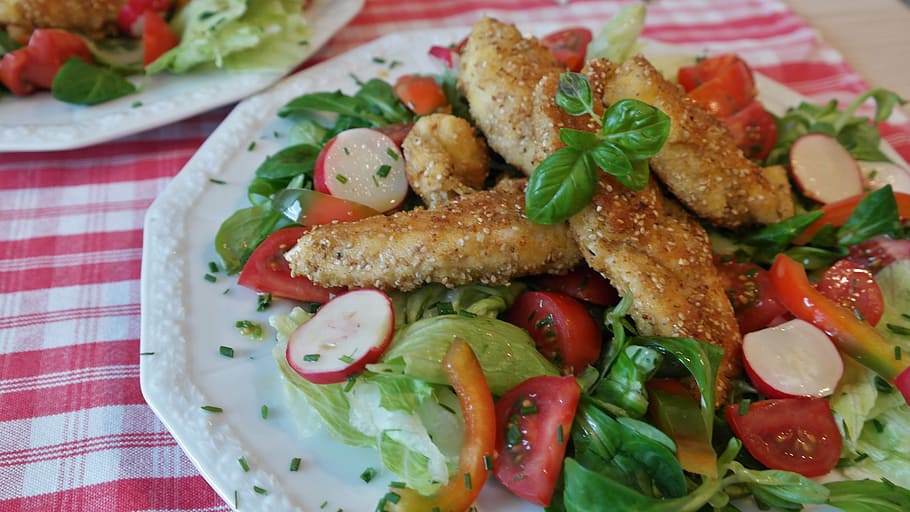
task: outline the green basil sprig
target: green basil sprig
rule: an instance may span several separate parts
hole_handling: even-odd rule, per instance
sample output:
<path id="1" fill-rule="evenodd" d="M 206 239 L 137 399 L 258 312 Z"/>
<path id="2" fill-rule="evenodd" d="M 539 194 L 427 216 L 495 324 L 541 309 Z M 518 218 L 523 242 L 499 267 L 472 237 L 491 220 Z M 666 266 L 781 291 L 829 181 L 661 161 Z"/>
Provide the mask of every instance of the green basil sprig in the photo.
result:
<path id="1" fill-rule="evenodd" d="M 610 106 L 599 119 L 595 114 L 593 93 L 586 77 L 578 73 L 565 72 L 560 76 L 556 102 L 562 110 L 573 116 L 590 115 L 601 127 L 596 133 L 564 128 L 559 131 L 560 139 L 566 146 L 556 151 L 539 164 L 532 174 L 526 190 L 526 210 L 530 220 L 543 224 L 553 224 L 564 221 L 579 211 L 590 202 L 596 190 L 600 171 L 612 175 L 622 184 L 635 190 L 641 190 L 646 186 L 649 178 L 648 160 L 662 148 L 669 134 L 671 119 L 657 108 L 635 99 L 623 99 Z"/>

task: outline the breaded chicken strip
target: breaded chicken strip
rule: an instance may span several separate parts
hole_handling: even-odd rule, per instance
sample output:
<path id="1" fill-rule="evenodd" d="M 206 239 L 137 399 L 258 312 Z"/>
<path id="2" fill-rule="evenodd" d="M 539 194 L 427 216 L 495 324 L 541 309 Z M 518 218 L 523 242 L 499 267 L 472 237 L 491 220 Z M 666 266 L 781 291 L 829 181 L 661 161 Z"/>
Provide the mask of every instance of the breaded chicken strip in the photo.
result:
<path id="1" fill-rule="evenodd" d="M 644 57 L 638 56 L 618 66 L 606 60 L 590 61 L 584 71 L 593 80 L 603 85 L 603 101 L 608 105 L 625 98 L 636 98 L 656 107 L 668 115 L 672 122 L 669 137 L 661 151 L 650 160 L 651 167 L 670 192 L 697 216 L 717 226 L 732 228 L 753 224 L 771 224 L 793 215 L 794 209 L 787 173 L 780 167 L 762 168 L 745 158 L 722 122 L 686 96 L 681 88 L 667 81 Z"/>
<path id="2" fill-rule="evenodd" d="M 550 71 L 564 71 L 564 66 L 554 59 L 549 50 L 533 38 L 523 38 L 521 33 L 513 26 L 485 17 L 474 25 L 461 54 L 459 81 L 469 103 L 471 115 L 487 139 L 488 145 L 509 163 L 529 175 L 537 164 L 535 160 L 535 134 L 529 121 L 532 113 L 531 96 L 540 77 Z"/>
<path id="3" fill-rule="evenodd" d="M 722 347 L 724 354 L 716 385 L 716 404 L 722 404 L 726 398 L 731 379 L 739 372 L 741 352 L 741 338 L 733 310 L 713 263 L 710 243 L 703 227 L 674 201 L 665 197 L 653 181 L 645 190 L 637 192 L 622 186 L 610 176 L 603 175 L 592 203 L 569 220 L 570 228 L 589 266 L 604 275 L 622 293 L 631 293 L 634 299 L 630 313 L 641 334 L 674 337 L 690 337 Z"/>
<path id="4" fill-rule="evenodd" d="M 440 283 L 450 286 L 472 283 L 505 284 L 517 277 L 543 273 L 565 273 L 581 261 L 581 254 L 566 224 L 547 226 L 530 222 L 524 212 L 524 180 L 505 180 L 493 189 L 481 191 L 452 200 L 434 209 L 417 209 L 386 216 L 375 216 L 353 222 L 318 226 L 302 236 L 294 248 L 285 254 L 293 275 L 303 275 L 323 286 L 374 287 L 385 289 L 411 290 L 428 283 Z"/>
<path id="5" fill-rule="evenodd" d="M 433 114 L 419 118 L 409 132 L 402 145 L 405 158 L 408 182 L 416 194 L 431 208 L 460 196 L 475 192 L 483 187 L 489 171 L 489 154 L 485 141 L 466 120 L 449 114 Z"/>
<path id="6" fill-rule="evenodd" d="M 98 38 L 118 33 L 116 23 L 119 11 L 128 0 L 0 0 L 0 25 L 10 24 L 26 35 L 36 28 L 57 28 L 81 33 L 89 37 Z"/>
<path id="7" fill-rule="evenodd" d="M 612 177 L 601 172 L 601 179 L 592 203 L 569 220 L 570 228 L 588 265 L 602 274 L 622 293 L 631 293 L 633 298 L 631 313 L 640 332 L 645 335 L 689 336 L 724 348 L 724 356 L 716 387 L 718 405 L 725 399 L 730 380 L 738 372 L 741 340 L 733 309 L 713 264 L 711 247 L 705 229 L 676 202 L 666 197 L 653 179 L 643 191 L 634 191 L 620 184 Z M 557 106 L 554 99 L 559 75 L 552 73 L 542 78 L 535 92 L 535 129 L 540 130 L 541 154 L 549 154 L 563 146 L 557 135 L 560 128 L 594 131 L 600 127 L 588 116 L 570 116 Z M 596 94 L 604 85 L 592 80 L 592 88 Z M 601 115 L 604 105 L 597 105 L 595 112 Z"/>

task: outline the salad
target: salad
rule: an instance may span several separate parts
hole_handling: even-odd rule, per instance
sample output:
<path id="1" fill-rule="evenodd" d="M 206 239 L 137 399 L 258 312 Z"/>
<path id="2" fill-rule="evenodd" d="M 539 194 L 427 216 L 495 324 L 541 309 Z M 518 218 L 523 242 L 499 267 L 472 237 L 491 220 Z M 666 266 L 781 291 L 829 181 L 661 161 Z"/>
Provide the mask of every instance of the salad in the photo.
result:
<path id="1" fill-rule="evenodd" d="M 55 99 L 72 104 L 94 105 L 134 93 L 141 88 L 141 76 L 165 72 L 184 73 L 207 67 L 230 69 L 288 69 L 300 61 L 309 33 L 301 2 L 294 0 L 214 1 L 129 0 L 121 3 L 116 18 L 109 24 L 117 26 L 115 35 L 104 32 L 80 32 L 80 26 L 57 28 L 35 28 L 30 33 L 17 26 L 0 27 L 0 91 L 22 96 L 48 89 Z"/>
<path id="2" fill-rule="evenodd" d="M 290 273 L 284 255 L 312 225 L 374 218 L 389 210 L 408 211 L 421 201 L 393 180 L 400 171 L 402 132 L 441 109 L 468 116 L 452 71 L 436 76 L 406 77 L 392 84 L 376 78 L 363 82 L 355 95 L 332 92 L 307 94 L 287 104 L 279 114 L 296 120 L 291 145 L 262 163 L 248 189 L 250 205 L 227 219 L 215 238 L 225 271 L 240 274 L 239 283 L 259 291 L 263 308 L 275 296 L 301 302 L 289 315 L 276 315 L 271 322 L 279 334 L 274 356 L 291 394 L 304 397 L 339 443 L 376 448 L 386 468 L 399 477 L 376 508 L 387 510 L 467 510 L 485 484 L 502 485 L 520 497 L 553 510 L 672 510 L 729 509 L 734 499 L 751 496 L 759 504 L 783 510 L 825 503 L 848 509 L 904 510 L 908 505 L 907 452 L 901 441 L 908 426 L 905 322 L 907 261 L 902 223 L 906 198 L 887 186 L 835 199 L 820 197 L 808 178 L 797 179 L 798 214 L 751 232 L 711 229 L 717 261 L 742 332 L 745 369 L 715 410 L 715 384 L 722 350 L 696 339 L 642 336 L 628 314 L 635 298 L 583 266 L 565 275 L 532 275 L 503 284 L 425 285 L 405 291 L 326 288 Z M 853 107 L 800 105 L 769 123 L 749 91 L 724 119 L 746 110 L 758 113 L 743 124 L 742 148 L 752 157 L 772 164 L 780 155 L 829 153 L 831 140 L 864 160 L 879 145 Z M 547 38 L 568 66 L 585 53 L 586 37 L 573 29 Z M 743 69 L 741 60 L 723 56 L 686 69 L 714 87 L 710 67 Z M 883 479 L 820 483 L 812 479 L 836 468 L 848 475 L 879 474 Z M 791 350 L 785 360 L 803 362 L 777 374 L 774 355 L 806 341 L 808 357 Z M 897 97 L 876 90 L 878 121 L 886 118 Z M 447 63 L 457 59 L 457 47 L 430 49 Z M 798 370 L 814 361 L 832 365 L 816 375 Z M 513 177 L 515 170 L 491 155 L 496 172 Z M 343 168 L 334 162 L 352 153 L 360 165 Z M 781 446 L 781 433 L 794 433 L 792 444 Z M 841 374 L 832 384 L 828 378 L 839 361 Z M 800 372 L 795 390 L 787 379 Z M 806 297 L 815 305 L 805 312 Z"/>

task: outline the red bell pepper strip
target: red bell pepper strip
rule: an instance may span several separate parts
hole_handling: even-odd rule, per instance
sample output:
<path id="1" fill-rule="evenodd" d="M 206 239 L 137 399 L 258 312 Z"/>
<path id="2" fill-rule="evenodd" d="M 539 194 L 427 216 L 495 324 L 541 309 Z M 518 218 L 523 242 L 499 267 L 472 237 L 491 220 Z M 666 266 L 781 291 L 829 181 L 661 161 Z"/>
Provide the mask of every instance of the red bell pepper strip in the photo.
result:
<path id="1" fill-rule="evenodd" d="M 814 236 L 826 225 L 831 225 L 835 227 L 839 227 L 846 223 L 861 200 L 865 198 L 866 193 L 824 205 L 821 209 L 824 213 L 819 219 L 809 226 L 797 237 L 793 241 L 794 244 L 803 245 L 811 241 Z M 910 194 L 898 192 L 893 192 L 894 196 L 897 203 L 899 216 L 902 220 L 910 218 Z"/>
<path id="2" fill-rule="evenodd" d="M 493 398 L 482 370 L 470 346 L 465 340 L 455 339 L 443 360 L 443 368 L 459 399 L 464 419 L 464 441 L 460 453 L 459 465 L 456 474 L 433 495 L 424 496 L 411 489 L 390 489 L 377 509 L 392 512 L 462 512 L 468 510 L 475 501 L 486 481 L 490 470 L 495 447 L 496 434 L 495 430 L 496 418 Z"/>
<path id="3" fill-rule="evenodd" d="M 773 285 L 777 289 L 780 301 L 793 315 L 812 324 L 826 332 L 840 350 L 894 384 L 902 394 L 906 402 L 910 404 L 910 357 L 902 357 L 898 350 L 867 323 L 859 319 L 848 309 L 825 297 L 810 284 L 803 266 L 786 255 L 780 254 L 775 260 L 770 271 Z"/>

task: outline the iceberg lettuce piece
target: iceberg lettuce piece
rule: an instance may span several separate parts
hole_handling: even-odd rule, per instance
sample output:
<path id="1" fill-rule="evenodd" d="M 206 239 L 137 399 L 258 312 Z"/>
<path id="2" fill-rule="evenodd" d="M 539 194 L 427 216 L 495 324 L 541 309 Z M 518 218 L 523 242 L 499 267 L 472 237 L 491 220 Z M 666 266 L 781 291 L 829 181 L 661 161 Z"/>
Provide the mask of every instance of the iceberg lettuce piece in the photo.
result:
<path id="1" fill-rule="evenodd" d="M 229 69 L 252 69 L 284 71 L 299 63 L 303 56 L 310 32 L 299 1 L 293 0 L 193 0 L 177 13 L 171 22 L 171 26 L 181 39 L 180 44 L 165 53 L 146 68 L 147 73 L 152 74 L 167 71 L 182 73 L 198 66 L 205 65 Z"/>
<path id="2" fill-rule="evenodd" d="M 448 288 L 440 284 L 430 284 L 408 293 L 394 293 L 392 297 L 397 329 L 421 319 L 438 316 L 440 307 L 450 308 L 450 313 L 466 313 L 470 316 L 482 316 L 495 318 L 511 306 L 515 300 L 527 287 L 522 283 L 516 282 L 506 286 L 494 286 L 478 284 L 465 285 L 452 288 Z"/>
<path id="3" fill-rule="evenodd" d="M 534 342 L 525 330 L 498 319 L 481 316 L 470 318 L 459 315 L 442 315 L 419 320 L 397 331 L 391 343 L 379 363 L 367 366 L 369 370 L 379 373 L 401 373 L 430 383 L 447 384 L 447 379 L 442 369 L 442 361 L 453 339 L 457 337 L 463 339 L 470 345 L 478 359 L 492 393 L 499 396 L 530 377 L 541 375 L 559 375 L 558 369 L 536 350 Z"/>

